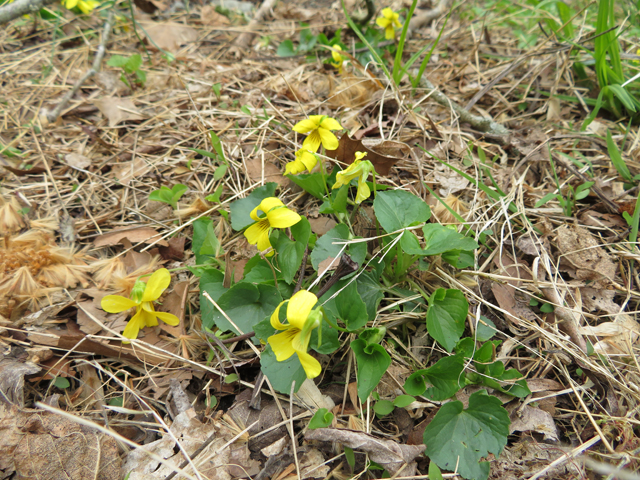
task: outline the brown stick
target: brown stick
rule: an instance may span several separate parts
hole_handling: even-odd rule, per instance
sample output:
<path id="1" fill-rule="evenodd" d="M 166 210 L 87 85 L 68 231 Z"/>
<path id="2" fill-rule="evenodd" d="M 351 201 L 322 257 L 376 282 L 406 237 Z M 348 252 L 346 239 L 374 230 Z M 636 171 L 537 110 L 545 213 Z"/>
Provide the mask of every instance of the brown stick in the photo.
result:
<path id="1" fill-rule="evenodd" d="M 254 17 L 247 26 L 247 32 L 241 34 L 234 42 L 234 50 L 245 49 L 249 47 L 253 38 L 257 34 L 252 30 L 254 30 L 270 10 L 275 7 L 277 0 L 265 0 L 255 14 Z"/>
<path id="2" fill-rule="evenodd" d="M 97 73 L 100 68 L 101 63 L 106 51 L 106 44 L 108 43 L 114 20 L 114 12 L 111 8 L 107 21 L 105 23 L 101 42 L 96 53 L 92 66 L 76 83 L 71 90 L 67 92 L 59 103 L 52 111 L 45 114 L 46 122 L 54 122 L 58 117 L 69 101 L 81 87 L 85 81 Z"/>
<path id="3" fill-rule="evenodd" d="M 0 8 L 0 25 L 1 25 L 21 16 L 27 14 L 32 14 L 37 12 L 42 8 L 47 5 L 55 2 L 57 0 L 16 0 L 16 1 Z"/>

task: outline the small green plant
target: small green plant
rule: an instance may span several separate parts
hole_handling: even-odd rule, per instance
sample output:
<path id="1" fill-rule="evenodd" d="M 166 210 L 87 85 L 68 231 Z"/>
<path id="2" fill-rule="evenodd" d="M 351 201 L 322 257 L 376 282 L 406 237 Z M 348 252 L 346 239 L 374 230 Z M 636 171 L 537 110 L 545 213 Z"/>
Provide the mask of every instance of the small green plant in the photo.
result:
<path id="1" fill-rule="evenodd" d="M 177 209 L 177 203 L 182 196 L 188 191 L 188 187 L 182 184 L 177 184 L 170 188 L 163 185 L 159 190 L 152 191 L 149 195 L 149 200 L 162 202 L 167 204 L 171 206 L 174 210 Z"/>
<path id="2" fill-rule="evenodd" d="M 136 86 L 144 87 L 146 80 L 146 74 L 141 68 L 143 61 L 140 54 L 134 54 L 129 57 L 114 55 L 108 60 L 107 65 L 122 69 L 120 80 L 132 89 Z"/>
<path id="3" fill-rule="evenodd" d="M 277 55 L 283 57 L 288 57 L 311 52 L 318 40 L 318 36 L 312 33 L 307 23 L 302 22 L 300 25 L 301 27 L 298 46 L 293 45 L 292 40 L 288 39 L 281 42 L 277 49 Z"/>
<path id="4" fill-rule="evenodd" d="M 600 90 L 594 109 L 584 122 L 582 127 L 583 131 L 595 118 L 601 107 L 610 112 L 617 118 L 621 118 L 626 115 L 635 117 L 640 107 L 640 102 L 631 90 L 631 80 L 626 82 L 620 52 L 621 48 L 616 30 L 615 7 L 615 0 L 599 0 L 593 55 L 595 62 L 595 70 Z"/>
<path id="5" fill-rule="evenodd" d="M 557 187 L 555 192 L 550 192 L 535 203 L 535 208 L 539 208 L 548 202 L 553 199 L 557 199 L 563 211 L 564 215 L 571 216 L 575 207 L 577 201 L 584 199 L 590 194 L 590 187 L 594 185 L 593 181 L 583 183 L 575 187 L 569 184 L 563 190 L 556 171 L 555 164 L 552 157 L 550 157 L 550 161 L 554 175 L 555 182 Z"/>
<path id="6" fill-rule="evenodd" d="M 389 33 L 393 26 L 393 19 L 397 19 L 397 13 L 391 17 L 391 14 L 383 15 L 379 20 L 378 25 L 385 25 L 385 31 L 381 31 L 378 35 L 371 35 L 370 28 L 363 32 L 355 23 L 349 15 L 344 0 L 342 2 L 343 10 L 349 25 L 368 49 L 372 57 L 381 67 L 386 75 L 396 86 L 400 86 L 400 82 L 409 72 L 409 70 L 422 55 L 426 52 L 430 45 L 426 44 L 419 50 L 411 56 L 407 62 L 403 64 L 402 58 L 409 27 L 409 22 L 417 5 L 417 0 L 413 0 L 408 12 L 406 20 L 402 26 L 402 30 L 395 53 L 394 60 L 390 70 L 386 65 L 382 58 L 380 49 L 377 46 L 376 40 L 381 37 L 389 40 Z M 435 48 L 438 44 L 447 22 L 452 11 L 450 11 L 437 38 L 433 43 L 430 50 L 422 61 L 419 69 L 415 77 L 410 77 L 413 88 L 417 87 L 427 65 Z"/>
<path id="7" fill-rule="evenodd" d="M 376 392 L 372 392 L 372 397 L 376 402 L 373 407 L 374 411 L 378 417 L 383 417 L 391 413 L 396 408 L 402 408 L 406 407 L 416 400 L 415 398 L 409 395 L 401 395 L 396 397 L 393 401 L 389 400 L 381 400 Z"/>

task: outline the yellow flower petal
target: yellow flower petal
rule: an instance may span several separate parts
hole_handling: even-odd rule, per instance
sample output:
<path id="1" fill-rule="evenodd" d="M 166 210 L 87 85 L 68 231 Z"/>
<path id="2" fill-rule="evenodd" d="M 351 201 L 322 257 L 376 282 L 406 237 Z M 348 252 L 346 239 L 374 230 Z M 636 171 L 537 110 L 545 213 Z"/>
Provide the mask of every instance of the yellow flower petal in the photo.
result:
<path id="1" fill-rule="evenodd" d="M 306 352 L 296 351 L 296 352 L 308 378 L 311 379 L 316 377 L 320 375 L 321 371 L 321 367 L 320 363 L 316 359 Z"/>
<path id="2" fill-rule="evenodd" d="M 299 122 L 292 128 L 295 132 L 303 134 L 307 134 L 313 130 L 317 129 L 322 118 L 322 115 L 314 115 L 306 119 Z"/>
<path id="3" fill-rule="evenodd" d="M 172 326 L 177 326 L 179 323 L 179 318 L 176 316 L 170 313 L 166 312 L 160 312 L 156 311 L 155 314 L 157 317 L 165 323 Z"/>
<path id="4" fill-rule="evenodd" d="M 276 228 L 287 228 L 298 223 L 301 219 L 300 215 L 285 207 L 281 207 L 270 210 L 267 214 L 267 218 L 269 223 L 271 227 Z"/>
<path id="5" fill-rule="evenodd" d="M 244 232 L 245 237 L 246 237 L 249 244 L 255 245 L 259 243 L 262 238 L 266 236 L 268 242 L 269 229 L 270 227 L 268 219 L 264 219 L 255 223 L 247 228 Z"/>
<path id="6" fill-rule="evenodd" d="M 296 158 L 296 160 L 287 163 L 285 167 L 285 175 L 292 174 L 292 175 L 296 175 L 305 171 L 306 167 L 300 160 L 301 159 Z"/>
<path id="7" fill-rule="evenodd" d="M 64 4 L 67 9 L 71 9 L 75 7 L 78 3 L 78 0 L 64 0 Z"/>
<path id="8" fill-rule="evenodd" d="M 269 231 L 266 231 L 268 232 L 258 239 L 258 241 L 256 245 L 259 251 L 263 252 L 271 248 L 273 246 L 270 244 L 269 235 Z M 275 252 L 272 250 L 264 255 L 268 257 L 272 256 Z"/>
<path id="9" fill-rule="evenodd" d="M 142 302 L 149 302 L 157 300 L 159 298 L 169 285 L 171 281 L 171 276 L 169 272 L 166 268 L 161 268 L 153 273 L 149 279 L 142 298 Z"/>
<path id="10" fill-rule="evenodd" d="M 370 196 L 371 192 L 369 188 L 363 175 L 358 181 L 358 185 L 357 194 L 355 200 L 355 204 L 359 204 Z"/>
<path id="11" fill-rule="evenodd" d="M 119 313 L 129 309 L 138 305 L 137 303 L 130 299 L 122 296 L 116 295 L 106 295 L 101 301 L 101 306 L 103 310 L 109 313 Z"/>
<path id="12" fill-rule="evenodd" d="M 342 130 L 343 128 L 338 121 L 330 117 L 325 117 L 320 124 L 319 127 L 324 129 L 331 130 Z"/>
<path id="13" fill-rule="evenodd" d="M 284 206 L 283 202 L 279 198 L 275 197 L 268 197 L 263 199 L 260 204 L 258 208 L 266 214 L 271 210 L 275 208 L 282 207 Z"/>
<path id="14" fill-rule="evenodd" d="M 342 50 L 340 46 L 341 45 L 335 45 L 331 48 L 333 48 L 332 53 L 332 57 L 335 62 L 343 62 L 343 56 L 338 52 Z"/>
<path id="15" fill-rule="evenodd" d="M 390 40 L 395 38 L 395 30 L 393 26 L 393 25 L 390 24 L 390 25 L 386 27 L 385 32 L 385 38 L 386 40 Z"/>
<path id="16" fill-rule="evenodd" d="M 272 314 L 270 320 L 272 327 L 278 330 L 286 330 L 290 328 L 291 327 L 280 322 L 279 317 L 279 313 L 281 306 L 286 302 L 284 301 L 280 303 Z"/>
<path id="17" fill-rule="evenodd" d="M 317 157 L 311 152 L 305 149 L 301 149 L 296 152 L 296 160 L 302 163 L 306 169 L 310 172 L 316 165 L 318 161 Z"/>
<path id="18" fill-rule="evenodd" d="M 308 150 L 312 152 L 317 152 L 321 144 L 321 136 L 317 129 L 311 132 L 305 139 L 302 145 L 303 148 Z"/>
<path id="19" fill-rule="evenodd" d="M 379 17 L 376 19 L 376 23 L 379 27 L 383 28 L 385 28 L 390 24 L 389 20 L 384 17 Z"/>
<path id="20" fill-rule="evenodd" d="M 301 290 L 292 296 L 287 307 L 287 318 L 290 324 L 299 329 L 302 330 L 309 315 L 313 307 L 317 303 L 318 299 L 317 296 L 312 293 L 305 290 Z"/>
<path id="21" fill-rule="evenodd" d="M 295 335 L 299 334 L 299 330 L 294 328 L 290 328 L 283 332 L 269 337 L 268 342 L 271 346 L 275 354 L 278 361 L 284 361 L 291 357 L 295 352 L 292 346 L 292 341 Z"/>
<path id="22" fill-rule="evenodd" d="M 145 324 L 145 312 L 140 306 L 137 312 L 131 319 L 127 324 L 122 334 L 125 337 L 131 339 L 136 339 L 141 328 L 144 328 Z"/>
<path id="23" fill-rule="evenodd" d="M 322 144 L 326 150 L 337 150 L 338 146 L 339 146 L 339 142 L 337 138 L 330 130 L 323 128 L 319 128 L 317 131 L 321 139 Z"/>

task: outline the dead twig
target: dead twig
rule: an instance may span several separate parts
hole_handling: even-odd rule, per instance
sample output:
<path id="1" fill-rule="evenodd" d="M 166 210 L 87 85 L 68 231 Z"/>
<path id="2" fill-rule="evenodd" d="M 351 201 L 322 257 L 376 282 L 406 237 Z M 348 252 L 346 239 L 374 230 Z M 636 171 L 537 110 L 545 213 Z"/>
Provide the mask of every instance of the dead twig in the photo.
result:
<path id="1" fill-rule="evenodd" d="M 100 68 L 101 63 L 106 52 L 106 45 L 108 42 L 115 18 L 113 9 L 111 9 L 103 30 L 102 40 L 97 50 L 92 66 L 76 83 L 70 91 L 69 90 L 55 108 L 50 112 L 43 115 L 46 120 L 46 123 L 54 122 L 58 117 L 69 101 L 87 80 L 97 73 Z"/>
<path id="2" fill-rule="evenodd" d="M 0 25 L 1 25 L 21 16 L 27 14 L 33 14 L 37 12 L 42 8 L 47 5 L 54 3 L 57 0 L 17 0 L 14 2 L 6 5 L 0 8 Z"/>
<path id="3" fill-rule="evenodd" d="M 247 26 L 248 31 L 241 34 L 235 41 L 231 51 L 237 55 L 241 50 L 249 47 L 253 38 L 257 34 L 253 31 L 266 15 L 269 11 L 275 7 L 277 0 L 265 0 L 255 14 L 254 17 Z"/>

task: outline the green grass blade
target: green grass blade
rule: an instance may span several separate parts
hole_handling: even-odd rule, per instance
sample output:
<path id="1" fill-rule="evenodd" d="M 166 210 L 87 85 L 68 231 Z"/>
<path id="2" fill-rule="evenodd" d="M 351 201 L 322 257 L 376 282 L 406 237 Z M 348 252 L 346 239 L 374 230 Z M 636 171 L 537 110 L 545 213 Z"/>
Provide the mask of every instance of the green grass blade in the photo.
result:
<path id="1" fill-rule="evenodd" d="M 631 183 L 633 180 L 632 176 L 626 164 L 623 159 L 619 150 L 612 137 L 611 132 L 607 129 L 607 135 L 606 139 L 608 152 L 612 163 L 617 172 L 619 173 L 622 178 Z"/>
<path id="2" fill-rule="evenodd" d="M 414 11 L 417 5 L 417 0 L 413 0 L 412 4 L 405 20 L 397 48 L 393 66 L 392 79 L 398 86 L 403 75 L 398 76 L 402 62 L 402 56 L 403 52 L 410 21 L 412 17 Z"/>
<path id="3" fill-rule="evenodd" d="M 383 70 L 389 81 L 393 81 L 393 78 L 391 74 L 380 56 L 374 48 L 365 37 L 357 26 L 353 21 L 348 12 L 345 5 L 344 0 L 341 0 L 341 3 L 345 17 L 349 26 L 356 34 L 362 42 L 366 45 L 369 50 L 371 54 L 378 63 Z"/>
<path id="4" fill-rule="evenodd" d="M 449 19 L 454 8 L 451 8 L 439 33 L 437 37 L 430 50 L 423 60 L 416 76 L 411 82 L 414 89 L 417 87 L 427 65 L 436 47 L 439 43 L 442 35 Z M 405 71 L 409 69 L 413 62 L 410 60 L 405 67 Z"/>

